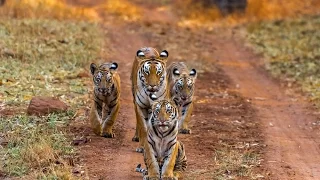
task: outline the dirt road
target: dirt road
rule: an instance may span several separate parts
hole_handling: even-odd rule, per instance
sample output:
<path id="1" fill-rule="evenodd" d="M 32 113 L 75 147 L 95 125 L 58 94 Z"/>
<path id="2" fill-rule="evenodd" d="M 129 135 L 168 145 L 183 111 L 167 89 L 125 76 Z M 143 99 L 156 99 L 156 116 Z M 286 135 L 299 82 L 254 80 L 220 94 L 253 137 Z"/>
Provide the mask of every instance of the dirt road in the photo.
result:
<path id="1" fill-rule="evenodd" d="M 137 49 L 144 46 L 151 46 L 161 49 L 166 48 L 169 52 L 169 60 L 174 61 L 186 61 L 192 66 L 197 68 L 199 73 L 196 93 L 195 108 L 191 123 L 192 135 L 179 135 L 179 139 L 185 143 L 188 160 L 188 168 L 185 179 L 214 179 L 217 162 L 214 158 L 217 150 L 235 146 L 238 152 L 252 151 L 261 155 L 264 160 L 261 166 L 254 168 L 254 172 L 260 174 L 259 178 L 270 179 L 320 179 L 320 135 L 318 130 L 313 129 L 312 123 L 318 119 L 313 108 L 300 96 L 294 93 L 289 93 L 274 80 L 259 66 L 262 60 L 251 51 L 245 48 L 241 40 L 232 38 L 232 33 L 225 32 L 221 34 L 198 29 L 181 28 L 175 25 L 176 18 L 170 10 L 160 11 L 155 10 L 150 10 L 145 9 L 145 15 L 140 22 L 117 22 L 104 20 L 101 26 L 105 33 L 105 48 L 101 56 L 108 61 L 115 61 L 119 63 L 119 70 L 121 78 L 121 110 L 115 127 L 116 139 L 107 139 L 95 136 L 86 124 L 76 127 L 74 131 L 89 137 L 91 141 L 79 147 L 80 151 L 79 160 L 86 168 L 87 176 L 92 179 L 141 179 L 142 175 L 133 171 L 137 163 L 143 163 L 142 155 L 134 151 L 138 144 L 130 140 L 134 134 L 135 120 L 129 79 L 132 62 Z M 243 148 L 248 144 L 249 148 Z"/>
<path id="2" fill-rule="evenodd" d="M 250 100 L 257 111 L 257 115 L 258 119 L 262 125 L 267 147 L 266 150 L 266 163 L 277 179 L 320 179 L 320 146 L 319 131 L 313 130 L 314 126 L 311 124 L 317 121 L 317 114 L 308 102 L 302 97 L 297 94 L 291 92 L 287 89 L 281 87 L 279 82 L 277 82 L 267 75 L 261 68 L 263 60 L 255 55 L 249 50 L 240 45 L 241 42 L 229 39 L 215 41 L 221 45 L 219 49 L 216 53 L 216 58 L 220 59 L 220 65 L 225 72 L 239 87 L 239 91 L 242 95 Z M 226 53 L 226 49 L 233 54 Z"/>

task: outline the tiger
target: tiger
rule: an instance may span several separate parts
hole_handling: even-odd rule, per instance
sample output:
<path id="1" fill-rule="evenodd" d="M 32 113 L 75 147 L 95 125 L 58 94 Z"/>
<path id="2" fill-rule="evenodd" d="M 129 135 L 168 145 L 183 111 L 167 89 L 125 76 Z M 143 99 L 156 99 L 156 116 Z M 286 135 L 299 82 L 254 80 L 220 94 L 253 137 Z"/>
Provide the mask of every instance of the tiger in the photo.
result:
<path id="1" fill-rule="evenodd" d="M 189 70 L 189 69 L 185 63 L 181 62 L 174 62 L 167 68 L 168 80 L 168 85 L 170 97 L 177 103 L 182 117 L 181 116 L 181 121 L 179 123 L 179 132 L 183 134 L 191 134 L 191 130 L 188 128 L 188 124 L 190 120 L 192 111 L 193 109 L 193 103 L 195 84 L 197 76 L 197 73 L 195 69 L 193 69 Z"/>
<path id="2" fill-rule="evenodd" d="M 93 91 L 93 97 L 94 95 L 93 102 L 91 108 L 89 117 L 92 129 L 95 134 L 103 137 L 110 138 L 114 138 L 114 134 L 112 130 L 119 111 L 120 103 L 120 77 L 117 72 L 118 64 L 115 62 L 111 63 L 104 63 L 98 66 L 94 63 L 91 63 L 90 68 L 91 73 L 93 77 L 93 82 L 94 86 Z"/>
<path id="3" fill-rule="evenodd" d="M 169 55 L 167 51 L 163 50 L 160 54 L 155 48 L 149 47 L 143 47 L 136 52 L 135 60 L 133 64 L 130 78 L 132 82 L 132 92 L 134 105 L 135 109 L 136 119 L 136 131 L 132 141 L 139 142 L 140 147 L 135 150 L 138 152 L 143 152 L 143 144 L 141 138 L 146 138 L 146 122 L 148 119 L 148 112 L 151 108 L 152 101 L 152 96 L 158 97 L 156 99 L 161 99 L 167 96 L 168 92 L 167 87 L 166 62 Z"/>
<path id="4" fill-rule="evenodd" d="M 141 169 L 141 164 L 138 165 L 136 169 L 137 172 L 142 172 L 144 176 L 143 180 L 144 179 L 177 179 L 181 177 L 187 166 L 187 160 L 183 143 L 177 140 L 179 121 L 180 116 L 179 115 L 178 108 L 173 100 L 162 99 L 164 100 L 158 100 L 153 103 L 150 117 L 148 121 L 147 128 L 147 138 L 145 141 L 144 162 L 145 160 L 146 169 Z"/>

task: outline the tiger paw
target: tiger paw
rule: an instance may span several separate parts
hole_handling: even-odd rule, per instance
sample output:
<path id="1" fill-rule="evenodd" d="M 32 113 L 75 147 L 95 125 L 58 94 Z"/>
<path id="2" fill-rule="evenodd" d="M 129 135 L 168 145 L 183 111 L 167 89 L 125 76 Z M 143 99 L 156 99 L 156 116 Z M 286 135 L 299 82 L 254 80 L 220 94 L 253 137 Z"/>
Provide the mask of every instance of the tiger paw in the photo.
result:
<path id="1" fill-rule="evenodd" d="M 181 129 L 180 128 L 179 133 L 184 134 L 191 134 L 191 130 L 189 129 Z"/>
<path id="2" fill-rule="evenodd" d="M 160 177 L 154 176 L 156 177 L 151 177 L 147 175 L 143 177 L 143 180 L 161 180 Z"/>
<path id="3" fill-rule="evenodd" d="M 137 142 L 139 142 L 139 137 L 135 136 L 132 138 L 132 141 Z"/>
<path id="4" fill-rule="evenodd" d="M 102 133 L 102 137 L 109 138 L 114 138 L 115 136 L 115 134 L 114 133 L 110 133 L 104 132 L 106 133 Z"/>
<path id="5" fill-rule="evenodd" d="M 142 148 L 136 148 L 136 152 L 141 153 L 145 152 L 144 151 L 144 149 Z"/>
<path id="6" fill-rule="evenodd" d="M 176 177 L 162 177 L 162 180 L 178 180 L 178 178 Z"/>

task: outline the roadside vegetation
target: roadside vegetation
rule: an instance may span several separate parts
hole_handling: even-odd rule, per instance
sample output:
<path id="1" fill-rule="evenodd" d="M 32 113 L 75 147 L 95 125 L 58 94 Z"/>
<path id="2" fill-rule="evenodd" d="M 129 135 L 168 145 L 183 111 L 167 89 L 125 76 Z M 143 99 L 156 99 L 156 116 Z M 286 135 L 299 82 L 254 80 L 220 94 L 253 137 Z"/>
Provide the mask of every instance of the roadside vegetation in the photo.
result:
<path id="1" fill-rule="evenodd" d="M 7 0 L 4 6 L 0 10 L 0 15 L 3 16 L 17 18 L 40 18 L 64 20 L 92 21 L 96 22 L 101 20 L 99 16 L 101 14 L 108 15 L 112 15 L 122 20 L 130 21 L 139 19 L 141 13 L 138 7 L 133 5 L 130 1 L 124 0 L 118 0 L 114 1 L 104 0 L 99 1 L 98 6 L 89 6 L 95 3 L 90 0 L 82 0 L 83 4 L 88 4 L 88 6 L 80 6 L 70 3 L 73 1 L 65 0 L 18 0 L 20 1 L 12 0 Z"/>
<path id="2" fill-rule="evenodd" d="M 87 74 L 87 65 L 98 57 L 102 43 L 97 25 L 89 23 L 63 22 L 52 20 L 47 20 L 25 19 L 21 20 L 11 19 L 2 19 L 0 22 L 0 39 L 1 65 L 0 70 L 2 75 L 0 80 L 1 84 L 0 89 L 0 100 L 7 106 L 17 106 L 26 105 L 33 96 L 38 95 L 55 96 L 59 97 L 70 105 L 83 105 L 85 100 L 80 98 L 87 93 L 87 88 L 85 85 L 85 80 L 80 77 Z"/>
<path id="3" fill-rule="evenodd" d="M 267 69 L 275 76 L 280 78 L 286 81 L 289 87 L 295 84 L 299 84 L 303 91 L 307 93 L 312 101 L 314 101 L 320 108 L 320 18 L 319 14 L 314 16 L 308 16 L 296 19 L 289 20 L 280 20 L 269 22 L 263 22 L 252 24 L 247 28 L 248 32 L 248 37 L 254 48 L 265 56 Z"/>
<path id="4" fill-rule="evenodd" d="M 85 116 L 77 111 L 86 107 L 89 100 L 88 80 L 89 76 L 87 68 L 91 62 L 99 58 L 103 42 L 99 26 L 93 21 L 88 22 L 74 21 L 80 19 L 88 19 L 74 8 L 65 6 L 58 1 L 42 1 L 41 5 L 31 6 L 31 3 L 40 3 L 40 1 L 23 1 L 19 4 L 13 5 L 14 1 L 8 1 L 5 7 L 1 7 L 0 30 L 0 109 L 0 179 L 18 177 L 28 179 L 74 179 L 75 158 L 77 151 L 75 147 L 71 145 L 72 139 L 68 126 L 75 117 Z M 56 97 L 65 102 L 70 107 L 68 112 L 38 117 L 26 115 L 27 106 L 33 96 L 50 96 Z M 64 18 L 66 13 L 68 21 L 60 21 L 54 20 Z M 57 7 L 67 9 L 60 11 L 54 11 Z M 60 12 L 59 16 L 53 12 Z M 80 121 L 85 119 L 79 117 Z"/>
<path id="5" fill-rule="evenodd" d="M 27 179 L 72 179 L 72 170 L 73 162 L 76 151 L 71 145 L 64 129 L 69 123 L 73 115 L 72 111 L 67 113 L 53 114 L 43 117 L 34 117 L 23 115 L 17 115 L 10 117 L 0 117 L 0 141 L 1 145 L 0 154 L 1 159 L 0 164 L 0 178 L 17 176 L 20 177 L 24 177 Z"/>

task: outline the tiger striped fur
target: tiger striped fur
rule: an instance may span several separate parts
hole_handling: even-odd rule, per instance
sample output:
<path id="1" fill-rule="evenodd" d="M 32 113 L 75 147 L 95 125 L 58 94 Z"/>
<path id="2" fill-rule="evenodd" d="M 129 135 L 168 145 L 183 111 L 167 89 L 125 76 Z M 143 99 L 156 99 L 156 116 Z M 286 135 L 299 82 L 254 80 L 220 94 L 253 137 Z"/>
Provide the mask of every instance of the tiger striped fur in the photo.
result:
<path id="1" fill-rule="evenodd" d="M 177 140 L 179 118 L 179 114 L 178 109 L 174 101 L 170 100 L 161 100 L 156 102 L 152 105 L 151 114 L 148 122 L 147 131 L 147 138 L 145 142 L 144 160 L 146 165 L 146 171 L 141 171 L 145 174 L 143 179 L 177 179 L 181 176 L 183 171 L 185 171 L 187 164 L 185 153 L 184 146 L 181 142 Z"/>
<path id="2" fill-rule="evenodd" d="M 93 77 L 94 88 L 93 93 L 94 98 L 92 104 L 89 118 L 90 120 L 91 126 L 95 134 L 105 137 L 109 138 L 113 138 L 115 133 L 111 132 L 119 110 L 120 104 L 120 98 L 119 100 L 120 92 L 120 78 L 116 70 L 118 67 L 118 63 L 102 63 L 99 67 L 95 64 L 93 62 L 90 66 L 90 70 Z"/>
<path id="3" fill-rule="evenodd" d="M 181 114 L 181 119 L 179 123 L 179 132 L 185 134 L 191 134 L 191 130 L 188 128 L 188 124 L 190 120 L 192 111 L 193 109 L 193 100 L 195 85 L 195 83 L 197 76 L 196 70 L 194 69 L 189 70 L 185 63 L 181 62 L 174 62 L 167 68 L 168 80 L 168 86 L 170 93 L 171 98 L 177 103 Z"/>
<path id="4" fill-rule="evenodd" d="M 136 116 L 136 131 L 135 135 L 131 140 L 139 142 L 140 146 L 137 150 L 139 152 L 143 152 L 143 142 L 141 139 L 146 137 L 146 123 L 148 119 L 148 112 L 151 108 L 152 101 L 152 95 L 160 99 L 161 99 L 167 96 L 167 84 L 166 67 L 166 63 L 168 56 L 168 52 L 164 49 L 160 54 L 155 48 L 149 47 L 145 47 L 138 50 L 133 64 L 131 75 L 132 87 L 132 91 Z"/>

